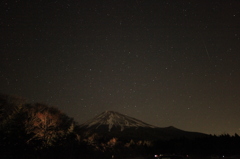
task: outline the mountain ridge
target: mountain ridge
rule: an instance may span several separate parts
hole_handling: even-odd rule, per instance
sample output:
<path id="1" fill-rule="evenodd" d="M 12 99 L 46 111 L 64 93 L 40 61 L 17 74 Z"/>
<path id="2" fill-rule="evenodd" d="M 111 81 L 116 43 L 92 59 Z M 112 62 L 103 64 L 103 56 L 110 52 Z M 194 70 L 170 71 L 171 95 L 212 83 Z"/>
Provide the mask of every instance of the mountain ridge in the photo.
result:
<path id="1" fill-rule="evenodd" d="M 157 127 L 146 123 L 142 121 L 132 117 L 125 115 L 122 114 L 114 111 L 105 111 L 100 114 L 92 119 L 80 125 L 83 127 L 87 127 L 88 128 L 96 126 L 95 127 L 97 128 L 101 126 L 102 125 L 108 125 L 108 131 L 112 131 L 110 130 L 114 127 L 120 127 L 121 132 L 122 131 L 126 128 L 124 127 L 144 127 L 153 128 L 157 128 Z"/>

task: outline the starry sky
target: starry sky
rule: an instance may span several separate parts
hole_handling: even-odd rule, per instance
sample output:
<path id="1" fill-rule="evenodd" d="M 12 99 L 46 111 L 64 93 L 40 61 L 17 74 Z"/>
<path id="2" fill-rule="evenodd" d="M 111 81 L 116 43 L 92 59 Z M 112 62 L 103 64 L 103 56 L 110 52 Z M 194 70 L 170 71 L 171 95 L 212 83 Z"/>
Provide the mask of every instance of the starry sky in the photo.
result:
<path id="1" fill-rule="evenodd" d="M 40 0 L 17 0 L 13 1 L 1 0 L 0 29 L 1 33 L 0 40 L 0 93 L 25 97 L 31 103 L 39 102 L 55 106 L 80 123 L 84 122 L 106 110 L 113 110 L 136 118 L 153 125 L 161 127 L 173 126 L 185 130 L 219 135 L 225 133 L 232 134 L 236 133 L 240 134 L 240 47 L 240 2 L 236 0 L 181 0 L 80 0 L 54 0 L 50 1 Z"/>

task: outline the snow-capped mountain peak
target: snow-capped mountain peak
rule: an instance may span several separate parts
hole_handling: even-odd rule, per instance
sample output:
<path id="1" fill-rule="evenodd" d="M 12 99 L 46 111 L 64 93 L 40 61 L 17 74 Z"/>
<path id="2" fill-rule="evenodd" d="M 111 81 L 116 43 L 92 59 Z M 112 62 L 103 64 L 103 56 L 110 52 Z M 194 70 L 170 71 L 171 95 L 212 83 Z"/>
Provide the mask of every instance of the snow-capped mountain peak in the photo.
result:
<path id="1" fill-rule="evenodd" d="M 98 128 L 101 126 L 107 126 L 108 128 L 108 132 L 109 130 L 110 132 L 113 127 L 120 128 L 121 132 L 122 131 L 126 128 L 131 128 L 129 127 L 136 128 L 140 127 L 151 128 L 156 128 L 156 127 L 149 124 L 143 122 L 137 119 L 130 117 L 126 115 L 121 114 L 117 112 L 111 111 L 105 111 L 91 120 L 88 121 L 81 125 L 82 127 L 93 128 Z"/>

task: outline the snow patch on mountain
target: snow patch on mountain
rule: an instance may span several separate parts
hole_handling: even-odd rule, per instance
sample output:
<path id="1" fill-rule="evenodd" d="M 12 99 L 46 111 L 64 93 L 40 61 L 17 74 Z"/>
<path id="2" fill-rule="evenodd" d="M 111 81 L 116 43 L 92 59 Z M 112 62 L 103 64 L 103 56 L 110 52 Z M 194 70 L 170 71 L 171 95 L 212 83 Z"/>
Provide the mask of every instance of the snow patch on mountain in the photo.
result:
<path id="1" fill-rule="evenodd" d="M 149 128 L 158 128 L 154 126 L 143 122 L 137 119 L 121 114 L 117 112 L 111 111 L 105 111 L 91 120 L 88 121 L 81 125 L 82 127 L 86 127 L 88 128 L 92 127 L 96 129 L 100 127 L 101 126 L 108 126 L 108 131 L 112 131 L 110 130 L 114 127 L 120 128 L 121 132 L 122 131 L 126 128 L 134 127 L 136 128 L 140 127 Z"/>

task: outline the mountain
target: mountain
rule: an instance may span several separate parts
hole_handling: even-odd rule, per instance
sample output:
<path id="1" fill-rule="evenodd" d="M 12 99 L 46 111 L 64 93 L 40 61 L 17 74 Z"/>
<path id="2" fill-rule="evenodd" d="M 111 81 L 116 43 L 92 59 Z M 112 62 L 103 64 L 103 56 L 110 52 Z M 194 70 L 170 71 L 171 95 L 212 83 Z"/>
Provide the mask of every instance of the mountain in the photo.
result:
<path id="1" fill-rule="evenodd" d="M 163 128 L 154 126 L 146 123 L 140 120 L 122 114 L 117 112 L 111 111 L 105 111 L 92 119 L 80 125 L 80 130 L 85 133 L 83 133 L 85 137 L 90 135 L 97 134 L 100 136 L 104 136 L 105 138 L 109 138 L 116 137 L 124 139 L 138 139 L 157 140 L 161 139 L 162 140 L 185 137 L 188 138 L 193 138 L 202 137 L 206 136 L 206 134 L 195 132 L 184 131 L 176 128 L 172 126 Z"/>
<path id="2" fill-rule="evenodd" d="M 141 127 L 148 128 L 156 128 L 156 127 L 149 124 L 143 122 L 137 119 L 121 114 L 117 112 L 111 111 L 105 111 L 91 120 L 90 120 L 80 126 L 93 129 L 97 129 L 102 126 L 107 126 L 109 132 L 114 128 L 119 128 L 121 132 L 122 131 L 126 128 L 137 128 Z"/>

